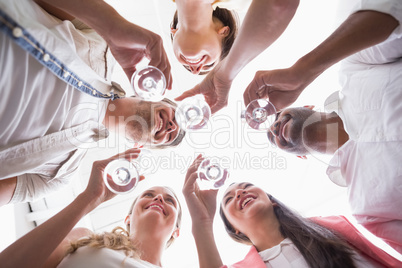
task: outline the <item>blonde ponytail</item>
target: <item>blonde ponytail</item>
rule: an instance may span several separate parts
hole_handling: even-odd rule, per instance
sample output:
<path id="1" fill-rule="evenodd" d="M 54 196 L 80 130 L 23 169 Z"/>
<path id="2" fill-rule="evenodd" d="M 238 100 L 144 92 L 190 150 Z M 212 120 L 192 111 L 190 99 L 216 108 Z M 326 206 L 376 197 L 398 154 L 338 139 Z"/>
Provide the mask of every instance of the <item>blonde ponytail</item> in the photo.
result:
<path id="1" fill-rule="evenodd" d="M 123 250 L 126 256 L 132 258 L 136 259 L 140 259 L 140 252 L 136 248 L 131 242 L 129 237 L 129 233 L 121 227 L 116 227 L 110 232 L 106 232 L 99 234 L 94 233 L 87 237 L 82 238 L 78 240 L 71 242 L 69 248 L 67 249 L 66 256 L 75 252 L 78 248 L 86 246 L 98 249 L 105 248 L 116 250 Z"/>

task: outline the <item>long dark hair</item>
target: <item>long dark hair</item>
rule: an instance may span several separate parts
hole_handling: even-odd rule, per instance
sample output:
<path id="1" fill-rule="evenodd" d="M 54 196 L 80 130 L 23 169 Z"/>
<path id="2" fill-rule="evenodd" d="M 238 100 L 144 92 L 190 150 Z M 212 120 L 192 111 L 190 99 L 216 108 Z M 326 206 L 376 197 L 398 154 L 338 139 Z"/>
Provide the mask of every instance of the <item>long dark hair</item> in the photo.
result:
<path id="1" fill-rule="evenodd" d="M 267 194 L 271 201 L 276 204 L 274 207 L 274 212 L 280 224 L 280 231 L 283 237 L 288 238 L 292 241 L 311 268 L 340 268 L 356 268 L 352 257 L 354 251 L 348 244 L 332 231 L 318 224 L 307 218 L 302 217 L 297 213 L 293 211 L 281 202 L 272 196 Z M 236 234 L 236 231 L 226 217 L 221 206 L 220 209 L 220 215 L 224 223 L 227 232 L 231 238 L 237 242 L 248 244 L 253 244 L 247 236 L 242 233 Z"/>
<path id="2" fill-rule="evenodd" d="M 222 41 L 222 48 L 220 58 L 221 61 L 227 56 L 234 42 L 237 35 L 239 24 L 238 16 L 236 12 L 223 8 L 216 7 L 216 8 L 213 12 L 212 16 L 222 22 L 224 26 L 229 26 L 229 33 Z M 178 13 L 176 9 L 173 19 L 171 23 L 171 29 L 177 29 L 178 19 Z M 171 38 L 173 41 L 173 34 L 171 34 Z"/>

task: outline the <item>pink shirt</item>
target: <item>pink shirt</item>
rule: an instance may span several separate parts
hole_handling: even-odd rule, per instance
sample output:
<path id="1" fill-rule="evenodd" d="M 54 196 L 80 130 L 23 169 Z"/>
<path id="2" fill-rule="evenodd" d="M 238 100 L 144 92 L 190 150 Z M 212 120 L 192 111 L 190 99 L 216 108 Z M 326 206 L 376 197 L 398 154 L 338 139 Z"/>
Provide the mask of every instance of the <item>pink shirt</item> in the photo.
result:
<path id="1" fill-rule="evenodd" d="M 402 262 L 401 262 L 394 258 L 384 251 L 374 245 L 366 238 L 343 216 L 331 216 L 329 217 L 317 217 L 313 218 L 314 221 L 323 226 L 333 230 L 342 235 L 345 240 L 358 251 L 360 255 L 374 264 L 374 266 L 391 268 L 393 267 L 397 268 L 402 266 Z M 225 265 L 220 268 L 246 268 L 250 267 L 257 268 L 266 268 L 266 266 L 255 247 L 253 246 L 243 260 L 229 266 Z"/>

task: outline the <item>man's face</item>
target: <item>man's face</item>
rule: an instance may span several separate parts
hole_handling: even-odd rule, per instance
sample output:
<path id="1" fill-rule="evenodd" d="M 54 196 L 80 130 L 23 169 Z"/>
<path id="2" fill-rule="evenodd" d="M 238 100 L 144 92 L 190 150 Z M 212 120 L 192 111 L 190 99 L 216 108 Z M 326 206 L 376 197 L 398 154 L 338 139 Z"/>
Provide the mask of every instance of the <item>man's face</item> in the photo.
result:
<path id="1" fill-rule="evenodd" d="M 305 142 L 306 142 L 304 133 L 306 127 L 306 121 L 309 117 L 315 113 L 315 112 L 310 109 L 302 107 L 296 108 L 289 108 L 277 113 L 275 121 L 271 126 L 267 134 L 270 142 L 275 145 L 279 148 L 288 152 L 293 153 L 299 155 L 305 155 L 309 153 L 305 147 Z M 312 137 L 309 134 L 308 137 Z"/>
<path id="2" fill-rule="evenodd" d="M 159 144 L 157 145 L 163 144 L 167 145 L 172 143 L 180 132 L 180 128 L 175 118 L 175 114 L 176 108 L 170 104 L 164 102 L 160 102 L 160 105 L 154 105 L 153 116 L 151 136 L 151 144 Z"/>
<path id="3" fill-rule="evenodd" d="M 144 101 L 138 98 L 131 97 L 118 100 L 116 109 L 120 109 L 123 120 L 119 118 L 120 129 L 124 129 L 124 133 L 127 139 L 134 141 L 138 145 L 169 145 L 175 140 L 179 133 L 180 129 L 175 119 L 175 106 L 163 101 L 155 102 Z"/>

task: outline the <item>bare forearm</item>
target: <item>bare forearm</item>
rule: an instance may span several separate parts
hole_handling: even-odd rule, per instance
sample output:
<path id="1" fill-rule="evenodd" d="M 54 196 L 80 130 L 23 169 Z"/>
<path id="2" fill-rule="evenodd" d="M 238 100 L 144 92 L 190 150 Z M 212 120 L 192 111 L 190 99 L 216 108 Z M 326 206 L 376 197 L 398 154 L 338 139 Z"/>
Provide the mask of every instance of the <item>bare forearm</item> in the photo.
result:
<path id="1" fill-rule="evenodd" d="M 102 0 L 71 0 L 67 1 L 63 0 L 35 0 L 40 6 L 50 6 L 54 8 L 51 10 L 58 10 L 57 15 L 65 15 L 62 17 L 70 19 L 74 17 L 84 22 L 92 28 L 105 39 L 108 43 L 112 41 L 113 35 L 116 31 L 120 31 L 123 25 L 129 22 L 125 19 L 112 7 Z M 49 7 L 44 9 L 49 11 Z"/>
<path id="2" fill-rule="evenodd" d="M 312 51 L 300 59 L 294 66 L 297 70 L 303 70 L 307 74 L 306 80 L 313 80 L 328 68 L 343 59 L 353 54 L 369 47 L 373 46 L 386 40 L 393 31 L 398 25 L 398 21 L 390 15 L 374 11 L 360 11 L 349 16 L 345 22 L 332 34 L 322 43 Z"/>
<path id="3" fill-rule="evenodd" d="M 9 178 L 0 180 L 0 206 L 2 206 L 9 203 L 11 200 L 14 194 L 16 188 L 17 182 L 17 177 L 11 177 L 13 178 Z"/>
<path id="4" fill-rule="evenodd" d="M 199 261 L 200 268 L 218 268 L 223 265 L 214 238 L 212 224 L 208 225 L 193 224 L 193 234 L 195 241 L 197 249 Z"/>
<path id="5" fill-rule="evenodd" d="M 227 75 L 227 80 L 233 80 L 240 71 L 252 60 L 278 39 L 285 30 L 292 19 L 297 9 L 300 0 L 254 0 L 250 6 L 240 29 L 239 34 L 228 56 L 223 65 L 222 74 Z"/>
<path id="6" fill-rule="evenodd" d="M 24 236 L 0 253 L 0 262 L 3 267 L 42 267 L 45 262 L 52 252 L 67 235 L 81 218 L 97 206 L 98 202 L 81 193 L 70 205 L 69 205 L 59 213 Z"/>

